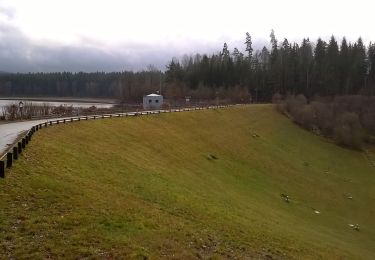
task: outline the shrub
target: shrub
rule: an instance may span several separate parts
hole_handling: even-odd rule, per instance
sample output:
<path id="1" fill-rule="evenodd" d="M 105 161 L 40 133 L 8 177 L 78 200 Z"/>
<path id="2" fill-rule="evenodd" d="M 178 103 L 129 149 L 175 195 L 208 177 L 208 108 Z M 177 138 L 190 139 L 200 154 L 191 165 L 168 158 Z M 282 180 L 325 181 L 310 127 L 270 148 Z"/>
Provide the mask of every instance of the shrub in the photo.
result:
<path id="1" fill-rule="evenodd" d="M 361 149 L 363 142 L 364 141 L 373 143 L 375 138 L 375 97 L 368 97 L 356 95 L 349 96 L 338 96 L 333 99 L 330 97 L 316 97 L 316 100 L 308 104 L 305 96 L 301 95 L 296 96 L 288 95 L 284 101 L 279 101 L 279 95 L 276 93 L 272 101 L 276 103 L 276 109 L 285 114 L 301 126 L 318 134 L 322 134 L 329 137 L 334 138 L 337 143 L 349 147 L 357 149 Z"/>
<path id="2" fill-rule="evenodd" d="M 364 127 L 370 134 L 375 135 L 375 110 L 373 113 L 372 111 L 370 112 L 371 111 L 367 112 L 363 115 L 362 116 L 362 121 L 361 119 L 362 124 Z"/>
<path id="3" fill-rule="evenodd" d="M 304 95 L 300 95 L 296 96 L 288 96 L 286 99 L 286 110 L 293 115 L 300 109 L 305 105 L 307 104 L 307 100 Z"/>
<path id="4" fill-rule="evenodd" d="M 339 116 L 336 122 L 334 129 L 334 139 L 338 144 L 346 146 L 357 149 L 362 149 L 363 135 L 362 126 L 361 126 L 358 115 L 352 112 L 346 112 Z"/>
<path id="5" fill-rule="evenodd" d="M 313 129 L 314 123 L 314 114 L 311 105 L 303 105 L 301 109 L 297 112 L 295 116 L 295 120 L 303 127 L 309 130 Z"/>
<path id="6" fill-rule="evenodd" d="M 277 104 L 281 103 L 281 102 L 283 98 L 281 94 L 277 93 L 275 94 L 274 94 L 272 98 L 272 102 L 273 104 Z"/>
<path id="7" fill-rule="evenodd" d="M 334 117 L 331 105 L 322 102 L 316 101 L 312 102 L 311 101 L 311 105 L 314 117 L 314 125 L 320 129 L 323 133 L 323 134 L 328 135 L 332 134 L 332 130 L 334 126 Z"/>

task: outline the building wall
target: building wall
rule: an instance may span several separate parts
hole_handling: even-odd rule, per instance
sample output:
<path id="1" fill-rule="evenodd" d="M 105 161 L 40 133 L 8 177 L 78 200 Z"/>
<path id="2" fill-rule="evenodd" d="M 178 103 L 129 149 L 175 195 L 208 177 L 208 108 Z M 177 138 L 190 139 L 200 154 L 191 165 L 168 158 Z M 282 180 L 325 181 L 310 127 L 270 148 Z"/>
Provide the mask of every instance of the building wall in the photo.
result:
<path id="1" fill-rule="evenodd" d="M 163 102 L 163 96 L 144 96 L 143 99 L 143 108 L 146 109 L 161 109 Z"/>

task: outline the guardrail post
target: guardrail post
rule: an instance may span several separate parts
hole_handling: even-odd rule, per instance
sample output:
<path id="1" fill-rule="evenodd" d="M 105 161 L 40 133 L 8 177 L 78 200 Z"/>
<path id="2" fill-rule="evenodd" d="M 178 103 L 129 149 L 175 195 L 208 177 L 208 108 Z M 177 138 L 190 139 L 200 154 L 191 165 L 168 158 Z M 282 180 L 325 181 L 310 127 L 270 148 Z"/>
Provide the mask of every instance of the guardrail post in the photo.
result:
<path id="1" fill-rule="evenodd" d="M 10 168 L 12 166 L 13 158 L 13 154 L 10 152 L 8 152 L 7 155 L 7 168 Z"/>
<path id="2" fill-rule="evenodd" d="M 21 154 L 22 152 L 22 143 L 20 142 L 19 141 L 17 145 L 18 147 L 18 153 Z"/>
<path id="3" fill-rule="evenodd" d="M 5 162 L 4 161 L 0 161 L 0 178 L 5 178 Z"/>
<path id="4" fill-rule="evenodd" d="M 45 125 L 46 128 L 47 126 L 47 122 L 46 121 L 44 125 Z"/>
<path id="5" fill-rule="evenodd" d="M 52 121 L 51 122 L 50 120 L 49 125 L 52 126 Z"/>
<path id="6" fill-rule="evenodd" d="M 38 131 L 38 125 L 35 126 L 35 131 Z"/>
<path id="7" fill-rule="evenodd" d="M 73 118 L 72 119 L 71 117 L 70 122 L 73 122 Z"/>
<path id="8" fill-rule="evenodd" d="M 66 119 L 63 119 L 63 123 L 65 124 L 66 123 Z"/>
<path id="9" fill-rule="evenodd" d="M 59 124 L 59 120 L 57 120 L 56 123 Z"/>
<path id="10" fill-rule="evenodd" d="M 26 139 L 24 138 L 22 138 L 22 148 L 25 148 L 26 146 Z"/>
<path id="11" fill-rule="evenodd" d="M 14 147 L 13 148 L 13 159 L 16 160 L 18 159 L 18 150 L 16 146 Z"/>
<path id="12" fill-rule="evenodd" d="M 78 121 L 81 121 L 81 119 L 82 118 L 78 117 Z"/>

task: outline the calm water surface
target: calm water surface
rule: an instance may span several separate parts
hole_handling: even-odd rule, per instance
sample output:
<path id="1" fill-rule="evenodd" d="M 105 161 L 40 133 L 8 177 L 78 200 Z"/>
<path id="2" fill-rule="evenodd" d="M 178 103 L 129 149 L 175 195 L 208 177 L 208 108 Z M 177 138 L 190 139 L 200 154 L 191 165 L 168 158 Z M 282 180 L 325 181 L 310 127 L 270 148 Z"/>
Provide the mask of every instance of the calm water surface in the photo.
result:
<path id="1" fill-rule="evenodd" d="M 59 105 L 66 106 L 70 106 L 83 108 L 87 108 L 92 106 L 96 106 L 98 108 L 110 108 L 114 105 L 109 103 L 91 102 L 81 102 L 73 101 L 75 102 L 63 101 L 49 101 L 21 100 L 11 100 L 4 99 L 0 100 L 0 109 L 5 106 L 11 104 L 17 104 L 21 101 L 24 103 L 31 103 L 37 105 L 48 104 L 52 106 L 61 106 Z"/>

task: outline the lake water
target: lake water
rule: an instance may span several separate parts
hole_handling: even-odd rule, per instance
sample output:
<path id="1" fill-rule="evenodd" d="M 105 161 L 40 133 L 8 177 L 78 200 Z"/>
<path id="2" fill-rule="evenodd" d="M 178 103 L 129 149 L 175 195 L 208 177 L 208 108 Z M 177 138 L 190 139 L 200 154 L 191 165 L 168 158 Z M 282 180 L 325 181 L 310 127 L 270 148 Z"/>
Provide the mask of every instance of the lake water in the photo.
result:
<path id="1" fill-rule="evenodd" d="M 66 106 L 70 106 L 83 108 L 87 108 L 93 106 L 97 107 L 98 108 L 110 108 L 114 105 L 111 103 L 89 102 L 85 102 L 71 101 L 73 102 L 67 101 L 52 101 L 42 100 L 44 101 L 36 100 L 23 100 L 19 99 L 19 100 L 14 99 L 10 100 L 6 99 L 0 99 L 0 109 L 5 106 L 11 104 L 17 104 L 17 106 L 21 100 L 24 103 L 31 103 L 37 105 L 41 105 L 46 103 L 52 106 L 61 106 L 59 105 Z"/>

